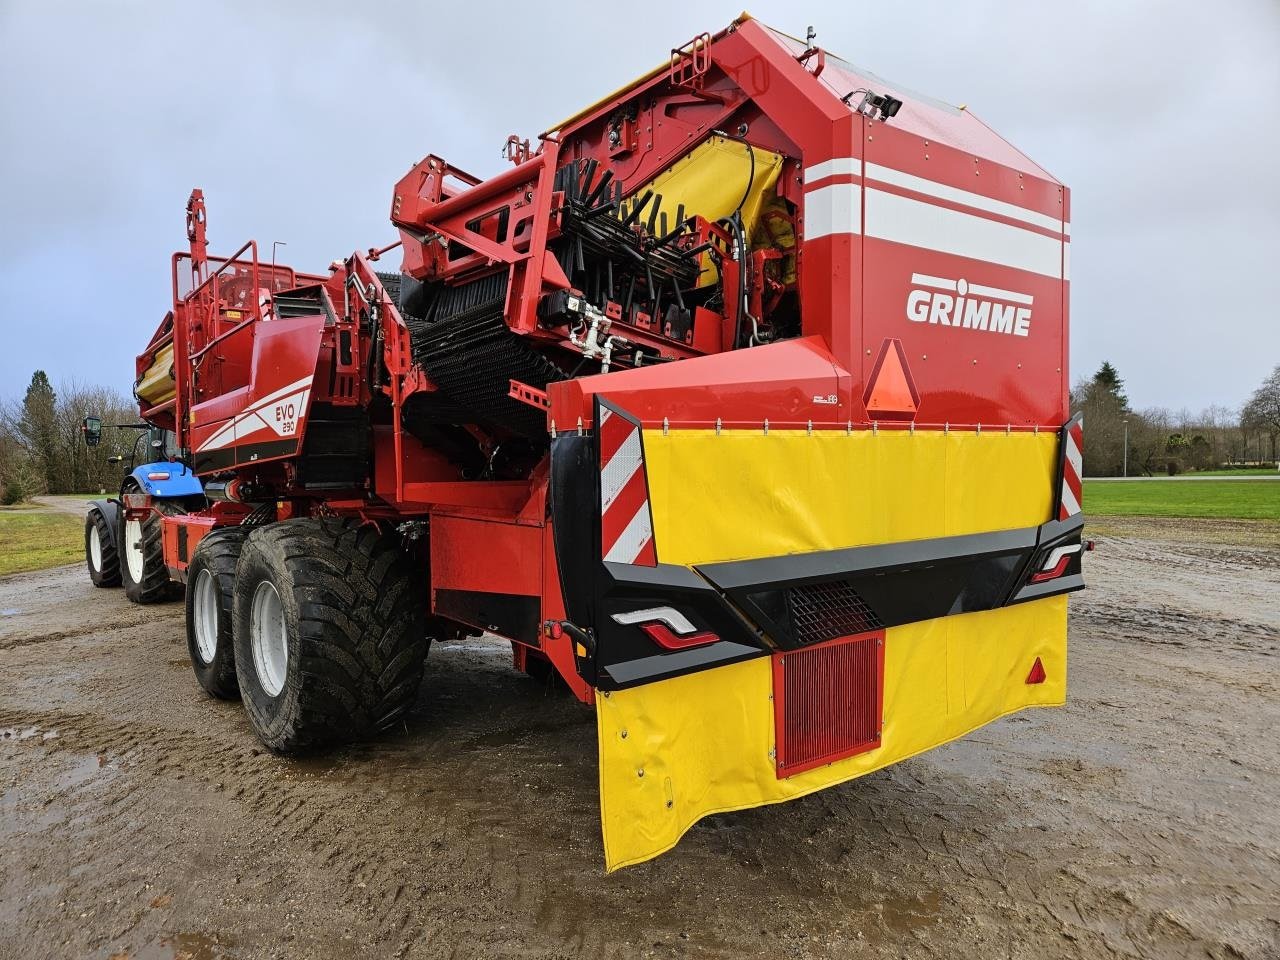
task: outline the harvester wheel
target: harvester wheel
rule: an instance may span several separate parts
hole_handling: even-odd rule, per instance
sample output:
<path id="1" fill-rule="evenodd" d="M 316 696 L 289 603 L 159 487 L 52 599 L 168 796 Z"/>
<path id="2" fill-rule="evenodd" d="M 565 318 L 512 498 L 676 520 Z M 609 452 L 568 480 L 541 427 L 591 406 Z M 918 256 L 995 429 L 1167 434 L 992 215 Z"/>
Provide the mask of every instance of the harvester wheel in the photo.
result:
<path id="1" fill-rule="evenodd" d="M 233 606 L 235 571 L 241 548 L 251 528 L 234 526 L 215 530 L 201 540 L 189 565 L 185 602 L 187 645 L 194 672 L 201 687 L 212 696 L 221 699 L 237 699 L 239 694 L 235 665 L 233 637 Z"/>
<path id="2" fill-rule="evenodd" d="M 91 581 L 97 587 L 105 588 L 119 586 L 121 582 L 121 568 L 119 555 L 107 520 L 96 506 L 88 511 L 85 521 L 85 545 L 86 563 Z"/>
<path id="3" fill-rule="evenodd" d="M 164 562 L 162 536 L 162 514 L 170 515 L 183 512 L 181 504 L 158 500 L 153 502 L 153 509 L 144 520 L 129 520 L 121 510 L 119 549 L 121 555 L 120 570 L 126 595 L 131 602 L 142 604 L 155 603 L 173 598 L 175 592 Z"/>
<path id="4" fill-rule="evenodd" d="M 425 588 L 395 537 L 350 519 L 292 519 L 255 529 L 244 543 L 235 574 L 234 621 L 235 662 L 241 694 L 254 731 L 268 748 L 284 754 L 362 737 L 388 727 L 410 707 L 419 685 L 429 641 L 425 633 Z"/>

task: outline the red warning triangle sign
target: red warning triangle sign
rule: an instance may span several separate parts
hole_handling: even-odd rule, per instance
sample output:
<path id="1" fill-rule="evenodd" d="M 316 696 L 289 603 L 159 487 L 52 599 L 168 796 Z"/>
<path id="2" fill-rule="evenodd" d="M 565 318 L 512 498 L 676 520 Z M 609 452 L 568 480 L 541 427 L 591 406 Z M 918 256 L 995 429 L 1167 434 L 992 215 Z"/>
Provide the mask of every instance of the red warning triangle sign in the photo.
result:
<path id="1" fill-rule="evenodd" d="M 1046 678 L 1046 673 L 1040 658 L 1037 657 L 1025 682 L 1029 685 L 1043 683 Z"/>
<path id="2" fill-rule="evenodd" d="M 868 379 L 864 397 L 864 404 L 871 419 L 912 420 L 919 406 L 919 396 L 909 369 L 901 340 L 886 337 Z"/>

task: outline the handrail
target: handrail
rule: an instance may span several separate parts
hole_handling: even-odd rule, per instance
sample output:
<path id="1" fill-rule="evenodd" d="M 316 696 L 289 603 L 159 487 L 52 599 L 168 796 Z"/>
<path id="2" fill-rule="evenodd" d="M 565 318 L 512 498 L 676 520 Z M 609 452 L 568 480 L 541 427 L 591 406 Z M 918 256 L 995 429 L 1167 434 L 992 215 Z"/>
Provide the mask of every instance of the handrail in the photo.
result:
<path id="1" fill-rule="evenodd" d="M 212 284 L 213 302 L 214 311 L 218 310 L 219 276 L 231 265 L 239 262 L 238 258 L 248 250 L 252 250 L 252 286 L 255 296 L 247 307 L 251 315 L 229 330 L 213 338 L 200 349 L 188 357 L 188 363 L 194 363 L 213 347 L 261 318 L 261 304 L 257 298 L 257 292 L 259 288 L 259 267 L 256 241 L 248 240 L 210 274 L 208 278 L 190 292 L 186 299 L 191 303 L 206 286 Z"/>
<path id="2" fill-rule="evenodd" d="M 189 356 L 188 361 L 193 363 L 206 353 L 209 349 L 260 319 L 258 316 L 250 316 L 236 325 L 236 326 L 213 338 L 203 347 L 195 353 Z"/>

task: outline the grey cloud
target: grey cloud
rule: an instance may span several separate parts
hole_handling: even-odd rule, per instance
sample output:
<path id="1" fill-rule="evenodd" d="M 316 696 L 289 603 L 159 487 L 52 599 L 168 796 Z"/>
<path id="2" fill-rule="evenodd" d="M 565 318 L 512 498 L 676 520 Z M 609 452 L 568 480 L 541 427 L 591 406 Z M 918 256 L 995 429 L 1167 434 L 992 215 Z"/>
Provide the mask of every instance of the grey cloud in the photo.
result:
<path id="1" fill-rule="evenodd" d="M 0 286 L 7 348 L 0 352 L 0 393 L 19 394 L 34 369 L 128 386 L 136 353 L 168 306 L 168 253 L 183 245 L 182 207 L 191 185 L 206 189 L 214 246 L 228 251 L 249 237 L 288 242 L 282 257 L 308 269 L 393 237 L 386 213 L 393 183 L 419 157 L 433 151 L 482 176 L 500 170 L 499 147 L 509 132 L 532 135 L 665 58 L 671 46 L 731 20 L 737 9 L 675 2 L 646 3 L 642 17 L 617 4 L 390 3 L 73 3 L 9 0 L 0 9 Z M 1280 145 L 1280 8 L 1263 0 L 1239 0 L 1213 10 L 1188 3 L 909 3 L 873 6 L 825 1 L 807 4 L 765 2 L 751 12 L 790 33 L 815 24 L 821 44 L 895 82 L 970 108 L 1073 190 L 1072 366 L 1075 374 L 1091 372 L 1105 358 L 1119 366 L 1135 403 L 1193 407 L 1240 403 L 1280 357 L 1280 328 L 1273 308 L 1280 190 L 1273 172 Z"/>

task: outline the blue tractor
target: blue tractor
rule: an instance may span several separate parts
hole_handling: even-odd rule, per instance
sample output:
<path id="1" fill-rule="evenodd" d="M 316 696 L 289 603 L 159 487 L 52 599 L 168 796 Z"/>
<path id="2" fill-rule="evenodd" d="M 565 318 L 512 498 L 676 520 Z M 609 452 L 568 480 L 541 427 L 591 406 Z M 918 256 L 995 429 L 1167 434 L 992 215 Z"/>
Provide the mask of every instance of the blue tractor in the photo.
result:
<path id="1" fill-rule="evenodd" d="M 201 482 L 179 458 L 173 433 L 144 423 L 116 426 L 139 431 L 121 486 L 119 497 L 91 501 L 85 522 L 86 562 L 91 581 L 98 587 L 124 586 L 127 597 L 135 603 L 151 603 L 171 598 L 174 585 L 162 555 L 162 517 L 203 509 L 207 504 Z M 98 444 L 103 426 L 99 418 L 86 417 L 82 428 L 88 446 Z M 125 511 L 124 503 L 146 504 L 145 515 L 137 507 Z M 127 458 L 111 457 L 108 462 L 121 463 Z"/>

